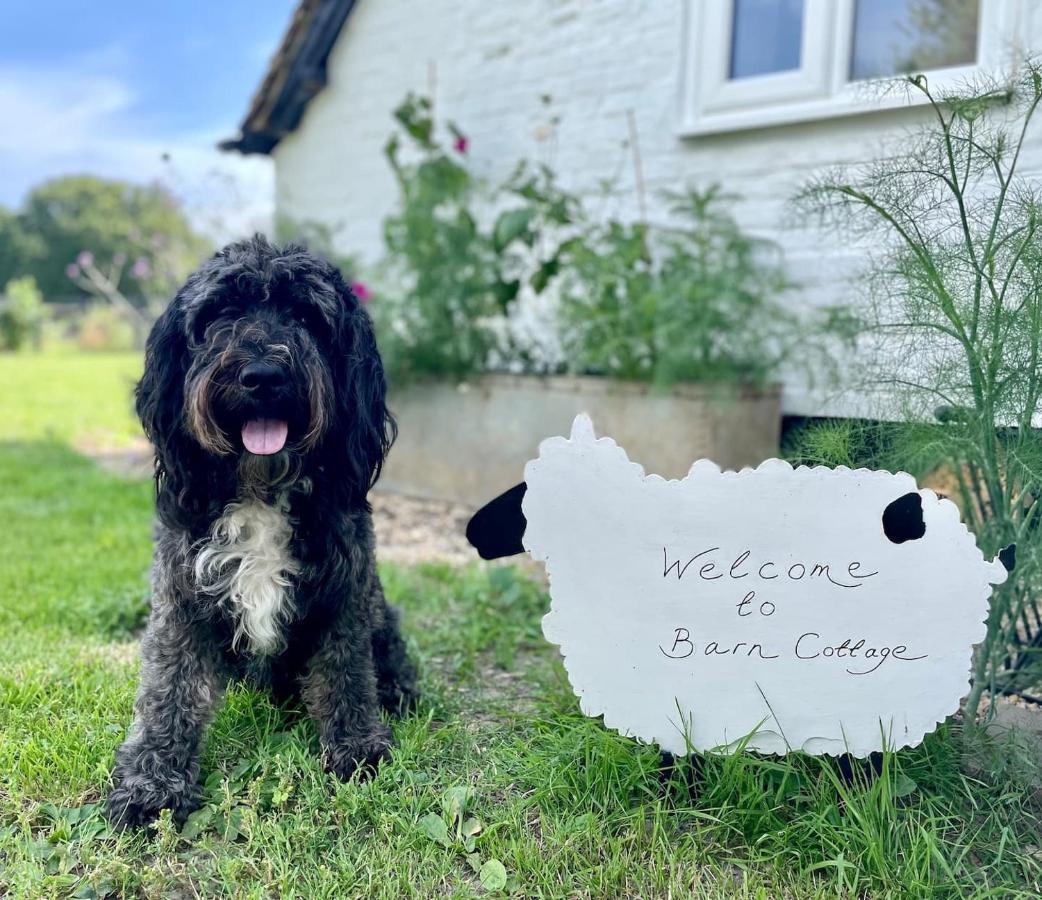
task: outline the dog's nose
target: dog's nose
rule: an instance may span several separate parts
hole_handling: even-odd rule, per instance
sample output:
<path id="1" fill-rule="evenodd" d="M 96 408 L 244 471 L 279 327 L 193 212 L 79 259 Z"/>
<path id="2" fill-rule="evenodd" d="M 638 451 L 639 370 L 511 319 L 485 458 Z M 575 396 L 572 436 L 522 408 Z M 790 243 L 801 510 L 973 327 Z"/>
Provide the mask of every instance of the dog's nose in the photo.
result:
<path id="1" fill-rule="evenodd" d="M 267 361 L 257 360 L 247 364 L 239 372 L 239 383 L 250 392 L 273 391 L 283 386 L 286 381 L 286 375 L 282 367 Z"/>

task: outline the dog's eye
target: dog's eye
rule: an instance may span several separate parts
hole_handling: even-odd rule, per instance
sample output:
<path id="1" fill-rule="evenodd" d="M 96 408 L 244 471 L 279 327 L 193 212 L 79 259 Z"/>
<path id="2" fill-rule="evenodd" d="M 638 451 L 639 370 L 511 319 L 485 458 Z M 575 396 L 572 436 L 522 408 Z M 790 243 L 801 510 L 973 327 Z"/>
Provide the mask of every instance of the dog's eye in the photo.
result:
<path id="1" fill-rule="evenodd" d="M 241 312 L 232 306 L 217 310 L 204 311 L 195 320 L 192 327 L 193 337 L 197 343 L 205 342 L 207 332 L 214 324 L 221 320 L 240 318 Z"/>
<path id="2" fill-rule="evenodd" d="M 324 329 L 325 323 L 321 315 L 312 310 L 307 309 L 303 309 L 295 312 L 293 317 L 295 322 L 304 328 L 316 334 L 320 334 Z"/>
<path id="3" fill-rule="evenodd" d="M 206 329 L 213 323 L 213 318 L 205 318 L 199 317 L 192 324 L 192 337 L 196 343 L 202 343 L 205 339 Z"/>

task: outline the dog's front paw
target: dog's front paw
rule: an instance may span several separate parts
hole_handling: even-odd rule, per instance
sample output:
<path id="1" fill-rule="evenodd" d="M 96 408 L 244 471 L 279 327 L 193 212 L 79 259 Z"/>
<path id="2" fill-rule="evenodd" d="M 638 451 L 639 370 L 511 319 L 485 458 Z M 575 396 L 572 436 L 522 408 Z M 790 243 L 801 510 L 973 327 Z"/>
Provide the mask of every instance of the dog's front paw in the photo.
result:
<path id="1" fill-rule="evenodd" d="M 177 785 L 164 784 L 140 775 L 118 779 L 106 798 L 105 813 L 111 826 L 118 830 L 143 828 L 157 819 L 163 809 L 170 809 L 175 823 L 181 825 L 187 817 L 199 804 L 198 791 Z"/>
<path id="2" fill-rule="evenodd" d="M 375 774 L 381 762 L 390 758 L 393 741 L 390 729 L 381 725 L 370 734 L 362 738 L 348 739 L 335 746 L 326 746 L 324 754 L 324 762 L 327 770 L 342 780 L 348 780 L 357 772 L 358 778 L 366 778 Z"/>
<path id="3" fill-rule="evenodd" d="M 380 704 L 384 710 L 393 715 L 402 716 L 415 709 L 419 701 L 419 691 L 412 680 L 402 680 L 379 685 L 378 694 Z"/>

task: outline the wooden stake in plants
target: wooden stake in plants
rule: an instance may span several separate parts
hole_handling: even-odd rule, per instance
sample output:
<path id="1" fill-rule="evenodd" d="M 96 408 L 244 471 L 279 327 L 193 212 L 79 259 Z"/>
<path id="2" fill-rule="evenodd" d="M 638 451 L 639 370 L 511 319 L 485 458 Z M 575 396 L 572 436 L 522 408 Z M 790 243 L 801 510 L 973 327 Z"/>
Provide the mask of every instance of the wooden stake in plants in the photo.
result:
<path id="1" fill-rule="evenodd" d="M 639 139 L 634 110 L 627 109 L 627 118 L 630 146 L 633 158 L 636 194 L 638 203 L 639 216 L 641 224 L 647 224 L 647 210 L 646 193 Z"/>

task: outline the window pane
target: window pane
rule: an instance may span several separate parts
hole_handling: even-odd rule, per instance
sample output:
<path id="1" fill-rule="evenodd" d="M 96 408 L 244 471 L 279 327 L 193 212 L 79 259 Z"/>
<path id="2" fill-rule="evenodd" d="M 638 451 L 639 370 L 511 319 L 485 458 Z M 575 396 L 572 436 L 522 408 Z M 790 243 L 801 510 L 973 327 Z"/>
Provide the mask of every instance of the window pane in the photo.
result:
<path id="1" fill-rule="evenodd" d="M 798 69 L 800 65 L 803 16 L 803 0 L 734 0 L 732 31 L 731 59 L 729 77 L 735 79 Z"/>
<path id="2" fill-rule="evenodd" d="M 979 0 L 856 0 L 850 78 L 854 80 L 970 64 L 976 62 L 979 10 Z"/>

